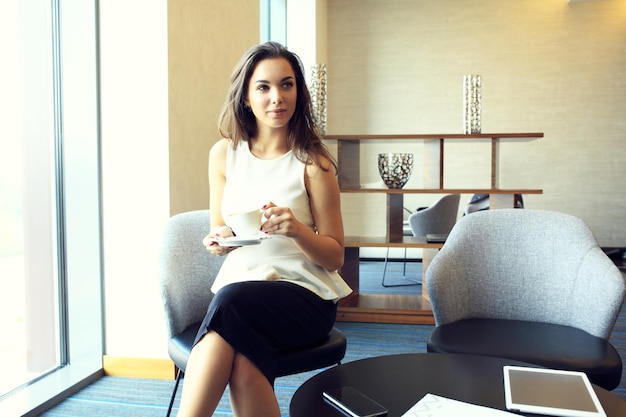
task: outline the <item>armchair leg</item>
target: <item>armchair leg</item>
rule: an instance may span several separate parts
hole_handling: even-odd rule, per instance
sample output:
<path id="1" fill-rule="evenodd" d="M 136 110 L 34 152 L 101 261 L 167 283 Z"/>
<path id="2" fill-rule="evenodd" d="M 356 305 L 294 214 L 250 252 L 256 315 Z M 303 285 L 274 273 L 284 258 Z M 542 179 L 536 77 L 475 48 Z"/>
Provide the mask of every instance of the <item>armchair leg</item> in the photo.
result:
<path id="1" fill-rule="evenodd" d="M 176 395 L 179 384 L 182 377 L 183 373 L 180 369 L 178 369 L 176 379 L 175 385 L 172 393 L 169 405 L 167 412 L 166 417 L 170 417 L 173 405 Z"/>

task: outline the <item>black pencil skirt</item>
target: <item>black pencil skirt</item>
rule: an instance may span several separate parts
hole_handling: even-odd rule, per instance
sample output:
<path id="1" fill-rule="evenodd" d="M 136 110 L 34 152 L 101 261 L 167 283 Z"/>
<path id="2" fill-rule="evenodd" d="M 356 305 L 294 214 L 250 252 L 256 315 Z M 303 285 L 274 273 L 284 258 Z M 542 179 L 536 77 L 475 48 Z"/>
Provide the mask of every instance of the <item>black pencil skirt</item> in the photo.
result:
<path id="1" fill-rule="evenodd" d="M 286 281 L 250 281 L 230 284 L 219 290 L 209 305 L 207 313 L 196 337 L 195 345 L 210 329 L 216 332 L 238 352 L 250 359 L 266 377 L 272 386 L 276 377 L 278 354 L 282 351 L 310 345 L 322 339 L 328 334 L 335 322 L 337 307 L 336 303 L 324 300 L 306 288 Z"/>

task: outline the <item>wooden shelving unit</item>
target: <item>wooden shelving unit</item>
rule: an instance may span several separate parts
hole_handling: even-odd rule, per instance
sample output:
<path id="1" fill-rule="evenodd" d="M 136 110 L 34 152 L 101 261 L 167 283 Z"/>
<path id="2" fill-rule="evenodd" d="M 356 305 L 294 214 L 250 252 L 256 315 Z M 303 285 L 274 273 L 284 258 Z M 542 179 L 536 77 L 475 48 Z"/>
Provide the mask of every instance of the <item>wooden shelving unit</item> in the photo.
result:
<path id="1" fill-rule="evenodd" d="M 423 286 L 423 296 L 406 296 L 374 294 L 359 294 L 359 247 L 388 247 L 419 248 L 423 249 L 423 273 L 442 245 L 427 243 L 425 237 L 403 237 L 403 211 L 405 194 L 491 194 L 490 205 L 491 209 L 513 207 L 515 194 L 543 194 L 542 189 L 501 189 L 498 184 L 499 164 L 499 150 L 503 141 L 528 141 L 543 137 L 543 133 L 484 133 L 480 134 L 407 134 L 359 135 L 326 135 L 324 140 L 336 140 L 338 144 L 339 183 L 342 193 L 371 193 L 386 194 L 387 200 L 386 215 L 387 219 L 386 236 L 377 237 L 357 236 L 346 236 L 345 262 L 341 272 L 343 277 L 354 290 L 353 294 L 340 302 L 338 313 L 338 321 L 429 324 L 434 322 L 428 296 Z M 360 184 L 360 153 L 361 145 L 368 142 L 387 140 L 424 141 L 424 188 L 410 189 L 363 188 Z M 452 189 L 445 187 L 445 176 L 444 161 L 445 141 L 491 140 L 491 188 Z"/>

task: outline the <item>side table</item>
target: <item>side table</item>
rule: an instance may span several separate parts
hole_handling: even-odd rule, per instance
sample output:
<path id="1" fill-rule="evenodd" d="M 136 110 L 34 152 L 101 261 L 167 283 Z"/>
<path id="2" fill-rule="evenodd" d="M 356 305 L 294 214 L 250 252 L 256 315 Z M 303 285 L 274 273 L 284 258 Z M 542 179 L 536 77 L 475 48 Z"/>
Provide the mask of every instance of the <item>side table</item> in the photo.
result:
<path id="1" fill-rule="evenodd" d="M 424 396 L 429 393 L 474 404 L 505 410 L 503 374 L 502 367 L 506 365 L 535 366 L 527 363 L 491 357 L 454 354 L 416 353 L 375 357 L 350 362 L 327 369 L 311 378 L 298 388 L 290 402 L 290 417 L 346 417 L 323 400 L 322 393 L 324 389 L 345 386 L 353 386 L 388 409 L 388 417 L 399 417 Z M 594 385 L 594 389 L 608 417 L 626 417 L 626 401 L 606 390 Z"/>

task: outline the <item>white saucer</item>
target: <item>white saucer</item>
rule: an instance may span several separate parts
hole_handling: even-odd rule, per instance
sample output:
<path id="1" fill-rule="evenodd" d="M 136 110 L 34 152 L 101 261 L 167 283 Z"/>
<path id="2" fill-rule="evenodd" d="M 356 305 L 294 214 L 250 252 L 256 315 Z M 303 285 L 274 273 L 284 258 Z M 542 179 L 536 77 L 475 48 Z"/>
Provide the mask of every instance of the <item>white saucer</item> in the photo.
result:
<path id="1" fill-rule="evenodd" d="M 212 240 L 217 243 L 218 245 L 227 247 L 242 246 L 247 246 L 260 244 L 264 240 L 270 238 L 270 236 L 264 235 L 257 235 L 255 236 L 247 236 L 249 237 L 241 236 L 235 236 L 223 238 L 219 238 Z"/>

